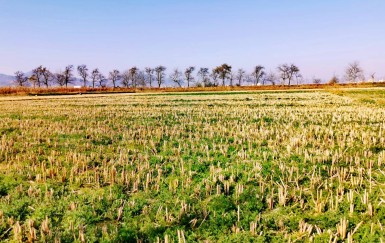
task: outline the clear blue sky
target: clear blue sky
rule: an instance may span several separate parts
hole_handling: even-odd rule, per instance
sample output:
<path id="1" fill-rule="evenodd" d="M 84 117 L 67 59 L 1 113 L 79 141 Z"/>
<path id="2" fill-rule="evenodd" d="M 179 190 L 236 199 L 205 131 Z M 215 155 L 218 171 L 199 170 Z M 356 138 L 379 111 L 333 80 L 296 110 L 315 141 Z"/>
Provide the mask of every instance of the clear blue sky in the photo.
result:
<path id="1" fill-rule="evenodd" d="M 112 0 L 0 0 L 0 73 L 11 74 L 18 70 L 28 71 L 42 64 L 57 72 L 68 64 L 86 64 L 91 68 L 99 67 L 105 73 L 115 68 L 123 70 L 135 65 L 139 67 L 162 65 L 168 66 L 168 71 L 176 67 L 183 68 L 190 65 L 201 67 L 213 67 L 227 62 L 235 69 L 242 67 L 249 71 L 258 64 L 275 71 L 278 64 L 287 63 L 294 63 L 299 66 L 304 76 L 311 80 L 312 76 L 327 79 L 335 74 L 342 76 L 344 69 L 349 62 L 359 61 L 366 73 L 376 72 L 378 76 L 385 77 L 385 0 L 379 0 L 237 0 L 162 0 L 139 0 L 133 1 Z"/>

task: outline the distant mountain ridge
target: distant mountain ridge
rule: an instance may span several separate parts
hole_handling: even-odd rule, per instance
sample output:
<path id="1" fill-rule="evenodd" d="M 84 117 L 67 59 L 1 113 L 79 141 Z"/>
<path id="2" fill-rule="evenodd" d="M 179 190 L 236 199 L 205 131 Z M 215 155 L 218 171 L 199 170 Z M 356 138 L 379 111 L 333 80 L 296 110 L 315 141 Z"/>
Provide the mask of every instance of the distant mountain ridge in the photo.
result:
<path id="1" fill-rule="evenodd" d="M 15 76 L 4 74 L 0 74 L 0 87 L 14 86 L 14 84 L 13 82 L 15 78 Z M 74 78 L 73 83 L 70 84 L 73 85 L 77 85 L 82 84 L 82 81 L 78 78 Z M 32 75 L 32 73 L 31 71 L 24 74 L 27 76 L 27 77 Z"/>
<path id="2" fill-rule="evenodd" d="M 14 76 L 4 74 L 0 74 L 0 86 L 11 86 L 13 84 Z"/>

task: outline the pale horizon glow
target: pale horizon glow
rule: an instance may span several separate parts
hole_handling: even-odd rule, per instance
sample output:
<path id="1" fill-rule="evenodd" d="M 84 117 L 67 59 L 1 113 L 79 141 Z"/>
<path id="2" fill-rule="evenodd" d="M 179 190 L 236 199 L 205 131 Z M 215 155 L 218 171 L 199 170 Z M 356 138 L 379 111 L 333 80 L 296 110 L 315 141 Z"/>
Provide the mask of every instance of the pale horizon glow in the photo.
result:
<path id="1" fill-rule="evenodd" d="M 123 71 L 133 66 L 141 68 L 162 65 L 167 67 L 167 74 L 175 68 L 183 69 L 189 66 L 212 68 L 226 62 L 235 69 L 242 68 L 250 72 L 255 65 L 263 65 L 267 71 L 276 71 L 277 65 L 285 63 L 293 63 L 299 67 L 305 79 L 320 78 L 328 81 L 334 74 L 342 78 L 346 65 L 357 60 L 364 70 L 367 78 L 374 72 L 377 79 L 385 79 L 385 49 L 383 44 L 385 39 L 383 15 L 385 0 L 362 1 L 358 0 L 338 0 L 312 1 L 306 0 L 290 1 L 246 0 L 234 1 L 226 0 L 196 1 L 172 0 L 159 1 L 151 0 L 134 1 L 114 0 L 109 1 L 89 0 L 78 1 L 20 0 L 11 1 L 0 0 L 0 73 L 10 75 L 19 70 L 27 72 L 40 65 L 46 66 L 53 72 L 63 70 L 66 65 L 86 64 L 90 69 L 99 68 L 104 74 L 115 68 Z"/>

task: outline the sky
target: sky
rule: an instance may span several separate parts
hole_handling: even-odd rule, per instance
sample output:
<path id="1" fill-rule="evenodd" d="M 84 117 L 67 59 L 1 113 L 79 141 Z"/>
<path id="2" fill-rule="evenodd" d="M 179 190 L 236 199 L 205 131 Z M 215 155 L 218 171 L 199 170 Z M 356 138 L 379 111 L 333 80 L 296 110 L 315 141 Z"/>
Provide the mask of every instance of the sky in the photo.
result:
<path id="1" fill-rule="evenodd" d="M 0 0 L 0 73 L 11 74 L 18 70 L 27 72 L 40 65 L 46 66 L 55 72 L 62 70 L 68 64 L 78 65 L 85 64 L 91 69 L 98 67 L 101 71 L 106 73 L 114 69 L 125 70 L 133 66 L 144 67 L 162 65 L 166 66 L 169 73 L 175 68 L 183 69 L 189 66 L 213 68 L 224 63 L 230 64 L 234 70 L 242 68 L 250 72 L 255 65 L 263 65 L 267 71 L 276 71 L 278 64 L 293 63 L 298 66 L 306 79 L 320 78 L 326 80 L 335 75 L 342 77 L 346 67 L 350 62 L 358 61 L 364 70 L 367 77 L 375 72 L 377 78 L 385 78 L 385 22 L 384 18 L 385 0 L 236 0 L 157 0 L 32 0 Z"/>

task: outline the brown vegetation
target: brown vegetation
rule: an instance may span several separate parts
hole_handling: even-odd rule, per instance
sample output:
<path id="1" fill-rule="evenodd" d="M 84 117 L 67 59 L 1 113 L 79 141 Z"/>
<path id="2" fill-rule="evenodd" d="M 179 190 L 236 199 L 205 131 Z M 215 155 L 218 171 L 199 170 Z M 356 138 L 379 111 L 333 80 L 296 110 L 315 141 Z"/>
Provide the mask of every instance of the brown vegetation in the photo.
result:
<path id="1" fill-rule="evenodd" d="M 210 92 L 231 91 L 270 90 L 287 90 L 310 89 L 348 88 L 352 88 L 357 87 L 361 88 L 380 87 L 385 87 L 385 83 L 367 82 L 365 83 L 357 83 L 335 84 L 319 84 L 287 85 L 250 86 L 228 86 L 206 87 L 171 87 L 157 88 L 151 87 L 134 88 L 130 87 L 126 88 L 122 87 L 117 88 L 107 87 L 99 87 L 95 88 L 83 87 L 79 88 L 69 87 L 68 88 L 62 87 L 36 88 L 28 87 L 0 87 L 0 95 L 62 95 L 89 94 L 112 93 L 128 93 L 171 92 L 199 92 L 206 91 Z"/>

